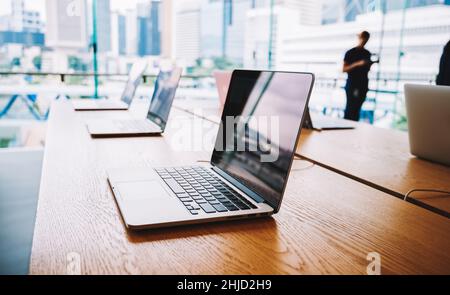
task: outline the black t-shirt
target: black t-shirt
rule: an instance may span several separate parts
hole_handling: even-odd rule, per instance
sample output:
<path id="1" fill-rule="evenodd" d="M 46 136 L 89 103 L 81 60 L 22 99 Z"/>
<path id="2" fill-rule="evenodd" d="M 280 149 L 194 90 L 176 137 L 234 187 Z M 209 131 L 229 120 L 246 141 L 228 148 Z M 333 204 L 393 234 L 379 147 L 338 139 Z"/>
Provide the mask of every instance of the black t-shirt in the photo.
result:
<path id="1" fill-rule="evenodd" d="M 366 66 L 360 67 L 354 69 L 348 73 L 348 84 L 354 87 L 368 87 L 368 73 L 370 70 L 371 56 L 372 54 L 367 50 L 365 48 L 355 47 L 346 52 L 344 59 L 344 63 L 351 64 L 363 60 L 367 61 L 368 63 Z"/>
<path id="2" fill-rule="evenodd" d="M 450 40 L 445 47 L 441 58 L 440 63 L 439 73 L 436 81 L 437 85 L 450 86 Z"/>

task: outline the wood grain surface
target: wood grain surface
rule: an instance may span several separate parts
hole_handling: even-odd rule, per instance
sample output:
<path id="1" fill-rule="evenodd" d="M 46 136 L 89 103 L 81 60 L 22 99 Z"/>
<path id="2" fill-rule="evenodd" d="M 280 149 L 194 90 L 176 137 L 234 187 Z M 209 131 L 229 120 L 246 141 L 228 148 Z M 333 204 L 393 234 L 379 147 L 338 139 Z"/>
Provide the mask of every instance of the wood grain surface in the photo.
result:
<path id="1" fill-rule="evenodd" d="M 191 150 L 177 144 L 181 126 L 187 126 L 193 118 L 177 110 L 172 111 L 169 125 L 164 136 L 91 140 L 84 123 L 89 119 L 129 117 L 129 112 L 104 112 L 74 113 L 69 102 L 59 101 L 52 106 L 49 122 L 30 268 L 30 274 L 64 274 L 71 273 L 92 274 L 365 274 L 369 262 L 365 259 L 370 251 L 381 254 L 381 270 L 383 274 L 450 274 L 450 220 L 403 201 L 306 161 L 295 161 L 280 213 L 271 218 L 135 232 L 126 230 L 106 179 L 106 169 L 113 168 L 158 165 L 185 165 L 209 160 L 212 148 L 206 142 L 203 149 Z M 204 122 L 195 132 L 202 128 L 213 134 L 217 125 Z"/>
<path id="2" fill-rule="evenodd" d="M 433 189 L 450 191 L 450 167 L 419 159 L 410 154 L 408 136 L 406 132 L 378 128 L 362 123 L 355 123 L 357 128 L 353 130 L 331 131 L 319 131 L 303 130 L 298 149 L 300 155 L 325 167 L 390 194 L 403 198 L 411 189 Z M 442 195 L 431 193 L 415 193 L 410 197 L 444 212 L 450 212 L 450 195 Z"/>

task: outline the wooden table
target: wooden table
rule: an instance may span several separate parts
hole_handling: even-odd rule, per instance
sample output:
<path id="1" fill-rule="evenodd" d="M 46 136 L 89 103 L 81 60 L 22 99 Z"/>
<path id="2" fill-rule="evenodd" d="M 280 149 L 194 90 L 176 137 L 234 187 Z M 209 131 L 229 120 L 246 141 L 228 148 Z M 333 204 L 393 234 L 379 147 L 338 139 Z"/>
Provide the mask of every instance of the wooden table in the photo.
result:
<path id="1" fill-rule="evenodd" d="M 172 113 L 168 129 L 163 137 L 122 138 L 118 139 L 91 139 L 84 124 L 86 119 L 97 118 L 128 117 L 128 112 L 105 112 L 75 113 L 68 102 L 54 102 L 50 115 L 30 269 L 30 274 L 64 274 L 73 271 L 74 256 L 81 274 L 364 274 L 369 263 L 366 258 L 371 251 L 381 254 L 381 270 L 383 274 L 450 274 L 450 220 L 398 199 L 306 161 L 295 161 L 280 213 L 271 218 L 164 229 L 141 232 L 127 231 L 106 180 L 106 168 L 157 165 L 182 165 L 207 160 L 211 153 L 210 147 L 194 152 L 177 150 L 176 141 L 181 120 L 186 120 L 186 114 L 176 110 Z M 216 124 L 205 124 L 203 128 L 217 128 Z"/>
<path id="2" fill-rule="evenodd" d="M 297 151 L 300 156 L 323 167 L 402 199 L 411 189 L 433 189 L 450 191 L 450 167 L 445 166 L 419 159 L 410 154 L 408 135 L 404 132 L 379 128 L 363 123 L 349 122 L 345 124 L 353 124 L 357 128 L 353 130 L 321 131 L 303 130 Z M 450 195 L 446 194 L 423 192 L 417 192 L 412 194 L 408 200 L 413 203 L 450 218 Z M 220 123 L 220 109 L 217 103 L 208 103 L 181 101 L 176 105 L 181 109 L 210 121 Z"/>

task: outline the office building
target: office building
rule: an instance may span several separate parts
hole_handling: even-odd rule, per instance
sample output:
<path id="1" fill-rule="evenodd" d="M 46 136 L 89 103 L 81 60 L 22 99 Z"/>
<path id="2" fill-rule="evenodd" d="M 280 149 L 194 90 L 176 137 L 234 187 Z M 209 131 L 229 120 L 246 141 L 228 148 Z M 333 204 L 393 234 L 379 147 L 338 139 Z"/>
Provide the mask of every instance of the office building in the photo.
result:
<path id="1" fill-rule="evenodd" d="M 284 16 L 278 15 L 282 10 L 289 14 L 287 22 L 294 26 L 307 25 L 320 25 L 322 16 L 321 14 L 322 4 L 322 0 L 278 0 L 274 1 L 266 0 L 252 1 L 242 0 L 238 1 L 225 2 L 224 20 L 225 28 L 223 35 L 223 42 L 226 44 L 224 50 L 224 56 L 230 60 L 238 64 L 248 64 L 248 47 L 254 47 L 251 53 L 252 59 L 258 60 L 265 50 L 267 56 L 269 44 L 269 28 L 271 20 L 271 8 L 276 16 L 272 19 L 273 23 L 274 35 L 279 31 L 276 27 L 277 19 Z M 258 40 L 257 44 L 249 45 L 250 39 Z M 245 61 L 241 52 L 246 56 Z M 246 26 L 253 26 L 252 29 Z M 278 36 L 271 36 L 275 39 Z M 257 27 L 253 27 L 257 23 Z"/>
<path id="2" fill-rule="evenodd" d="M 273 1 L 274 5 L 272 8 L 269 1 L 263 1 L 257 2 L 253 9 L 248 11 L 245 26 L 244 64 L 246 67 L 263 68 L 273 67 L 277 63 L 278 55 L 278 49 L 281 45 L 281 41 L 288 32 L 292 31 L 301 26 L 316 26 L 320 24 L 322 18 L 321 11 L 322 1 L 310 1 L 288 0 L 283 1 Z"/>
<path id="3" fill-rule="evenodd" d="M 200 46 L 201 42 L 201 31 L 200 27 L 201 23 L 201 15 L 200 0 L 189 0 L 191 1 L 176 2 L 176 12 L 175 43 L 176 41 L 175 50 L 175 55 L 176 59 L 184 63 L 188 66 L 192 66 L 201 56 L 201 50 Z"/>
<path id="4" fill-rule="evenodd" d="M 148 46 L 150 42 L 149 40 L 148 27 L 148 19 L 149 18 L 140 16 L 137 21 L 138 25 L 138 39 L 137 52 L 139 56 L 143 56 L 148 55 Z"/>
<path id="5" fill-rule="evenodd" d="M 161 51 L 161 36 L 160 25 L 161 1 L 152 1 L 148 2 L 139 3 L 137 7 L 138 15 L 138 21 L 137 19 L 138 27 L 138 56 L 155 55 L 160 55 Z"/>
<path id="6" fill-rule="evenodd" d="M 275 1 L 275 5 L 287 8 L 296 12 L 299 14 L 298 21 L 298 25 L 319 25 L 321 22 L 322 6 L 323 2 L 327 2 L 327 0 L 278 0 L 280 1 Z"/>
<path id="7" fill-rule="evenodd" d="M 45 35 L 42 33 L 36 32 L 18 31 L 20 32 L 14 31 L 0 31 L 0 47 L 9 44 L 20 44 L 26 47 L 35 46 L 43 47 L 45 44 Z"/>
<path id="8" fill-rule="evenodd" d="M 78 49 L 82 49 L 87 50 L 88 44 L 87 11 L 86 0 L 79 0 L 75 1 L 71 0 L 46 0 L 47 19 L 46 30 L 46 46 L 55 48 Z"/>
<path id="9" fill-rule="evenodd" d="M 0 46 L 6 46 L 5 51 L 11 51 L 7 48 L 14 48 L 7 45 L 10 44 L 20 45 L 23 47 L 29 47 L 36 46 L 43 47 L 45 43 L 45 36 L 43 33 L 43 24 L 39 12 L 37 11 L 26 10 L 25 7 L 24 0 L 13 0 L 10 2 L 11 14 L 0 16 Z"/>
<path id="10" fill-rule="evenodd" d="M 270 7 L 272 3 L 276 7 L 285 7 L 297 12 L 299 15 L 298 24 L 303 25 L 317 25 L 321 23 L 322 11 L 322 3 L 327 3 L 330 1 L 318 0 L 253 0 L 252 3 L 252 8 L 265 8 Z"/>
<path id="11" fill-rule="evenodd" d="M 89 51 L 89 31 L 87 19 L 88 14 L 87 7 L 87 1 L 83 0 L 46 0 L 46 7 L 47 19 L 45 35 L 45 45 L 53 50 L 46 52 L 42 58 L 45 63 L 45 69 L 50 71 L 61 72 L 66 72 L 71 68 L 70 60 L 80 60 L 81 55 L 87 55 Z"/>
<path id="12" fill-rule="evenodd" d="M 11 18 L 11 30 L 20 32 L 20 31 L 36 33 L 42 32 L 43 26 L 42 19 L 41 21 L 40 13 L 37 11 L 26 10 L 24 6 L 24 0 L 11 0 L 12 15 Z"/>
<path id="13" fill-rule="evenodd" d="M 202 0 L 201 5 L 201 51 L 201 56 L 207 58 L 216 57 L 220 57 L 224 54 L 223 49 L 223 22 L 224 0 Z"/>
<path id="14" fill-rule="evenodd" d="M 126 17 L 123 15 L 119 14 L 117 17 L 118 35 L 118 51 L 119 55 L 125 55 L 126 53 Z"/>
<path id="15" fill-rule="evenodd" d="M 372 37 L 367 46 L 371 52 L 377 53 L 381 50 L 381 77 L 395 79 L 401 71 L 401 78 L 416 80 L 434 80 L 443 46 L 447 42 L 450 35 L 450 5 L 433 5 L 408 9 L 405 14 L 406 21 L 402 29 L 402 10 L 394 10 L 387 12 L 385 16 L 385 32 L 382 44 L 380 39 L 382 29 L 381 25 L 383 16 L 381 12 L 377 11 L 360 15 L 352 22 L 342 22 L 316 27 L 300 28 L 295 32 L 291 31 L 284 39 L 278 49 L 277 69 L 306 70 L 315 72 L 319 77 L 335 77 L 339 74 L 343 79 L 345 74 L 340 74 L 343 56 L 345 52 L 356 44 L 356 34 L 362 30 L 367 30 L 371 33 Z M 372 75 L 376 75 L 376 67 L 371 71 Z M 433 19 L 429 19 L 428 15 L 433 15 Z M 403 45 L 400 49 L 400 39 Z"/>
<path id="16" fill-rule="evenodd" d="M 149 47 L 150 55 L 161 55 L 161 30 L 160 26 L 161 20 L 161 1 L 151 1 L 151 7 L 149 17 L 149 22 L 150 28 L 149 32 L 150 38 L 150 42 Z"/>
<path id="17" fill-rule="evenodd" d="M 41 62 L 37 60 L 41 53 L 45 45 L 45 36 L 43 32 L 43 25 L 40 12 L 27 9 L 24 0 L 19 0 L 15 1 L 9 1 L 10 6 L 10 10 L 8 14 L 0 16 L 0 64 L 3 69 L 11 69 L 25 71 L 35 71 L 41 69 Z M 8 6 L 8 2 L 2 4 Z"/>
<path id="18" fill-rule="evenodd" d="M 125 14 L 126 25 L 125 26 L 126 50 L 126 54 L 129 55 L 135 55 L 137 54 L 138 32 L 138 18 L 136 9 L 128 9 Z"/>
<path id="19" fill-rule="evenodd" d="M 210 0 L 202 0 L 200 4 L 200 54 L 196 54 L 206 58 L 215 57 L 223 57 L 237 65 L 248 64 L 244 61 L 244 57 L 249 55 L 245 53 L 248 48 L 252 47 L 251 40 L 259 40 L 254 46 L 258 47 L 256 55 L 268 50 L 268 27 L 270 24 L 270 7 L 272 2 L 268 0 L 242 0 L 232 1 Z M 296 18 L 292 25 L 318 25 L 321 21 L 321 1 L 281 0 L 273 1 L 274 7 L 284 7 L 291 19 Z M 250 23 L 260 23 L 266 30 L 261 29 L 261 26 L 246 37 L 247 27 Z M 249 14 L 251 18 L 259 17 L 258 20 L 248 20 Z"/>
<path id="20" fill-rule="evenodd" d="M 238 65 L 243 63 L 243 58 L 245 35 L 246 30 L 245 25 L 247 18 L 247 14 L 254 6 L 254 2 L 250 0 L 238 0 L 236 1 L 232 1 L 226 2 L 225 6 L 224 25 L 225 25 L 224 36 L 225 49 L 224 56 L 229 60 Z"/>
<path id="21" fill-rule="evenodd" d="M 10 0 L 11 6 L 11 18 L 10 29 L 14 31 L 23 31 L 25 23 L 25 2 L 24 0 L 20 0 L 16 1 L 12 0 L 11 2 Z"/>
<path id="22" fill-rule="evenodd" d="M 322 12 L 322 17 L 321 24 L 325 25 L 328 24 L 340 22 L 344 21 L 345 10 L 345 6 L 343 0 L 326 0 L 328 1 L 323 1 Z"/>
<path id="23" fill-rule="evenodd" d="M 17 32 L 42 33 L 43 29 L 43 24 L 40 13 L 37 11 L 29 10 L 25 9 L 25 4 L 24 0 L 10 0 L 11 13 L 8 15 L 0 16 L 0 30 L 4 31 Z"/>
<path id="24" fill-rule="evenodd" d="M 111 50 L 111 17 L 110 4 L 110 0 L 97 0 L 97 36 L 98 52 L 103 53 L 107 52 Z"/>
<path id="25" fill-rule="evenodd" d="M 160 20 L 161 28 L 160 27 L 161 33 L 161 56 L 164 58 L 172 58 L 174 54 L 174 45 L 173 47 L 174 41 L 174 7 L 173 0 L 165 0 L 161 2 L 161 14 L 162 20 Z"/>
<path id="26" fill-rule="evenodd" d="M 126 19 L 125 15 L 124 15 L 119 12 L 112 12 L 111 15 L 111 52 L 117 56 L 126 54 Z"/>
<path id="27" fill-rule="evenodd" d="M 450 4 L 450 0 L 417 0 L 413 1 L 395 0 L 383 1 L 364 0 L 329 0 L 323 2 L 322 15 L 322 24 L 327 24 L 345 21 L 354 21 L 358 15 L 376 11 L 384 11 L 386 12 L 396 10 L 401 10 L 405 8 L 409 8 L 443 4 L 448 5 Z"/>
<path id="28" fill-rule="evenodd" d="M 24 14 L 23 23 L 22 27 L 24 32 L 28 32 L 39 33 L 43 31 L 44 26 L 41 19 L 40 13 L 37 11 L 25 11 Z"/>
<path id="29" fill-rule="evenodd" d="M 287 1 L 286 7 L 295 9 L 299 10 L 300 15 L 299 22 L 300 25 L 319 25 L 321 22 L 321 18 L 322 4 L 323 0 L 307 0 L 309 1 L 301 0 L 291 1 Z"/>

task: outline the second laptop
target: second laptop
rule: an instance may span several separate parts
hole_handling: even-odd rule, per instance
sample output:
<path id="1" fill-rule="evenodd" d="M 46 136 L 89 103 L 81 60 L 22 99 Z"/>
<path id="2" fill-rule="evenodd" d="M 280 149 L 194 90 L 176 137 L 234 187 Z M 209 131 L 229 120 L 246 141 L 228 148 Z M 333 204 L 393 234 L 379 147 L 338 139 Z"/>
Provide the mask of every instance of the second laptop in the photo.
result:
<path id="1" fill-rule="evenodd" d="M 182 68 L 175 68 L 169 71 L 162 71 L 159 73 L 156 81 L 152 98 L 146 118 L 139 120 L 128 119 L 114 120 L 98 120 L 87 123 L 87 128 L 91 136 L 95 138 L 104 137 L 144 136 L 163 134 L 166 125 L 182 72 Z"/>

